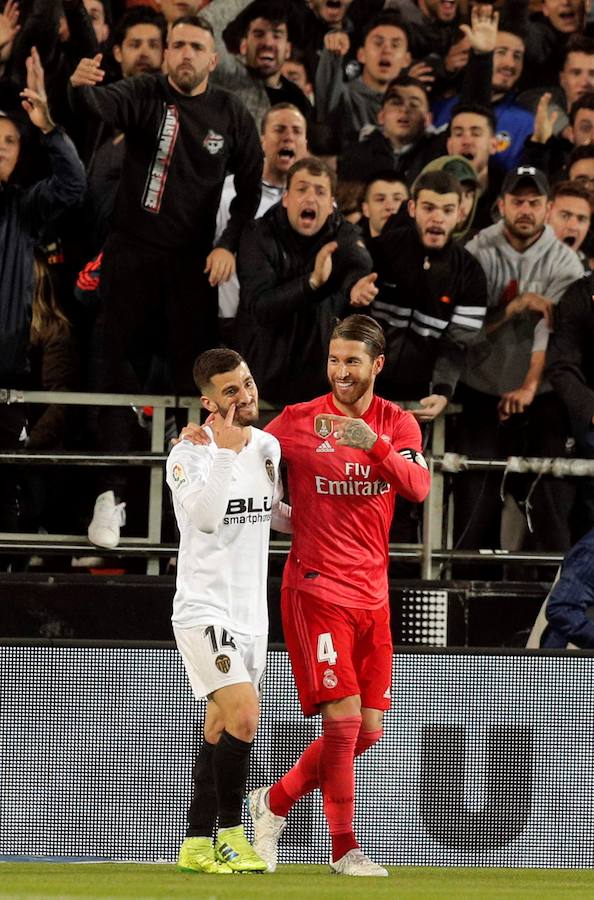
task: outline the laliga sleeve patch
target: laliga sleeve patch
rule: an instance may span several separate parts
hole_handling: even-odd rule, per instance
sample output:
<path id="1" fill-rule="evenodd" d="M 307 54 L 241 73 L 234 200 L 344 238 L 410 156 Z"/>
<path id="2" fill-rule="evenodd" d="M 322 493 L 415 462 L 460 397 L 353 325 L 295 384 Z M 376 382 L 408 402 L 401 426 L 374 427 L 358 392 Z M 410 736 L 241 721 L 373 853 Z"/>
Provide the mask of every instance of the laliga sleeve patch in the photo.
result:
<path id="1" fill-rule="evenodd" d="M 181 463 L 175 463 L 172 469 L 172 479 L 176 490 L 178 490 L 185 486 L 189 484 L 189 481 L 184 468 Z"/>
<path id="2" fill-rule="evenodd" d="M 419 465 L 423 468 L 428 469 L 428 466 L 423 454 L 410 448 L 405 448 L 398 451 L 400 455 L 410 462 L 412 462 Z"/>

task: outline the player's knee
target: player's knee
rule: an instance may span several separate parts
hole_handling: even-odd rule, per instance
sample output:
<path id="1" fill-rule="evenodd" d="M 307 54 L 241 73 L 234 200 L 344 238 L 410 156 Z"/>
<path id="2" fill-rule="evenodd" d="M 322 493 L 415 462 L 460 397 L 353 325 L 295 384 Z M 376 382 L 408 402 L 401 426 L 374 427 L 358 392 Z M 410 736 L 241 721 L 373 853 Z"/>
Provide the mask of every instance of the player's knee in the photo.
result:
<path id="1" fill-rule="evenodd" d="M 229 716 L 225 726 L 226 730 L 234 736 L 243 741 L 251 743 L 254 739 L 257 730 L 259 719 L 259 710 L 257 705 L 249 704 L 242 704 L 235 709 Z"/>

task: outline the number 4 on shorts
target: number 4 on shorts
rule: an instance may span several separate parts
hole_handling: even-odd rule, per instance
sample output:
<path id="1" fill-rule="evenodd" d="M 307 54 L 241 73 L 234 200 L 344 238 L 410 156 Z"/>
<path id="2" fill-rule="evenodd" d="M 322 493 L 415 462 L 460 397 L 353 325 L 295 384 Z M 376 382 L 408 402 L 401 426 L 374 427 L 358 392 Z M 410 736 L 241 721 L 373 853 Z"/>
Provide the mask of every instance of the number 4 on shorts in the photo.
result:
<path id="1" fill-rule="evenodd" d="M 326 662 L 331 666 L 335 665 L 338 655 L 333 646 L 332 637 L 330 633 L 322 633 L 318 635 L 317 650 L 317 658 L 318 662 Z"/>

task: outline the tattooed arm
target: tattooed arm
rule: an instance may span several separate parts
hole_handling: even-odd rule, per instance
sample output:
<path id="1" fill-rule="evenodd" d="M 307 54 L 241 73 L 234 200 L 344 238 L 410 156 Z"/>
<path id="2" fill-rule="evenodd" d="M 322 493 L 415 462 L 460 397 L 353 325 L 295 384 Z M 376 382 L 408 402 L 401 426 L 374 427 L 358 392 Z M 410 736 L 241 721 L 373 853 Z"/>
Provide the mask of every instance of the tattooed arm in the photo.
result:
<path id="1" fill-rule="evenodd" d="M 380 476 L 396 488 L 397 492 L 412 502 L 422 502 L 428 494 L 430 483 L 430 478 L 426 463 L 420 449 L 420 434 L 419 427 L 412 416 L 407 415 L 405 427 L 402 428 L 397 449 L 387 440 L 378 440 L 378 436 L 364 420 L 332 415 L 334 435 L 338 445 L 347 446 L 367 452 L 371 461 L 378 466 Z M 321 417 L 328 419 L 327 415 Z"/>

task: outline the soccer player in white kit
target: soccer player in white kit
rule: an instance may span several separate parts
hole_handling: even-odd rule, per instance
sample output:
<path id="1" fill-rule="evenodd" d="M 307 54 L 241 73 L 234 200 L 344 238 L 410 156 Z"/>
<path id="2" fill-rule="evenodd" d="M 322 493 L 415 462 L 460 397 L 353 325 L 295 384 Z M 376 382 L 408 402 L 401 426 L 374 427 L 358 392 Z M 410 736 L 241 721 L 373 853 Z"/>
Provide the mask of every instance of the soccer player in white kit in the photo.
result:
<path id="1" fill-rule="evenodd" d="M 177 579 L 172 618 L 174 634 L 195 698 L 208 697 L 203 739 L 193 770 L 194 793 L 188 813 L 188 827 L 178 860 L 179 869 L 217 874 L 266 871 L 266 864 L 254 851 L 244 835 L 241 817 L 251 747 L 259 720 L 259 694 L 266 661 L 268 625 L 266 584 L 271 521 L 277 530 L 290 532 L 290 508 L 281 503 L 282 489 L 279 473 L 280 447 L 276 438 L 252 426 L 258 416 L 258 391 L 247 365 L 238 353 L 222 348 L 207 351 L 197 358 L 193 373 L 204 407 L 211 413 L 206 425 L 212 441 L 205 447 L 183 440 L 174 447 L 167 462 L 167 477 L 180 534 Z M 213 831 L 218 817 L 218 833 L 213 847 Z"/>

